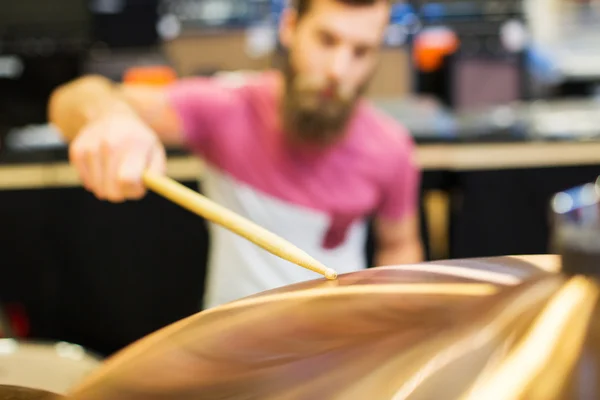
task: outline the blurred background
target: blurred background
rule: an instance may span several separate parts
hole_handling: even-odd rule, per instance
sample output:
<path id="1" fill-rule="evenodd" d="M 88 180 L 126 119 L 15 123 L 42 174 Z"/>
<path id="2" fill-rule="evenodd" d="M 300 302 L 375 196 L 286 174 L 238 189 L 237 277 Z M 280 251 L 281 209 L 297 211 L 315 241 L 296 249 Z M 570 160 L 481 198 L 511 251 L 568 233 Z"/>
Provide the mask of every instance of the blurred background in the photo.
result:
<path id="1" fill-rule="evenodd" d="M 86 73 L 100 74 L 120 82 L 143 79 L 158 82 L 180 77 L 248 72 L 276 66 L 280 52 L 275 31 L 285 0 L 0 0 L 0 257 L 0 337 L 39 338 L 71 341 L 106 356 L 158 328 L 197 312 L 202 294 L 208 236 L 203 220 L 152 194 L 140 202 L 116 205 L 101 203 L 81 188 L 67 162 L 67 149 L 46 119 L 46 103 L 53 88 Z M 600 167 L 600 0 L 416 0 L 396 3 L 388 30 L 382 61 L 368 94 L 374 103 L 409 128 L 418 145 L 418 158 L 423 171 L 421 207 L 423 236 L 429 260 L 549 253 L 549 205 L 553 193 L 596 180 Z M 202 163 L 181 149 L 170 149 L 170 174 L 194 190 L 202 190 Z M 364 249 L 371 255 L 373 242 Z"/>

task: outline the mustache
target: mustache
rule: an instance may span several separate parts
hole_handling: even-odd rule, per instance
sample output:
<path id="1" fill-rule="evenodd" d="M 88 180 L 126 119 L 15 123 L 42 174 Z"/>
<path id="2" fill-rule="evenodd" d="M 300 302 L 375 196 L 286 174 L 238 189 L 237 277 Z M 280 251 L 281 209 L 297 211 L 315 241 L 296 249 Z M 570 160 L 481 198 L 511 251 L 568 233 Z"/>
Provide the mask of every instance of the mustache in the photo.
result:
<path id="1" fill-rule="evenodd" d="M 327 93 L 328 99 L 346 103 L 352 101 L 355 97 L 355 91 L 347 85 L 343 84 L 343 83 L 330 80 L 323 76 L 307 75 L 297 75 L 292 82 L 294 92 L 299 95 L 321 95 Z"/>

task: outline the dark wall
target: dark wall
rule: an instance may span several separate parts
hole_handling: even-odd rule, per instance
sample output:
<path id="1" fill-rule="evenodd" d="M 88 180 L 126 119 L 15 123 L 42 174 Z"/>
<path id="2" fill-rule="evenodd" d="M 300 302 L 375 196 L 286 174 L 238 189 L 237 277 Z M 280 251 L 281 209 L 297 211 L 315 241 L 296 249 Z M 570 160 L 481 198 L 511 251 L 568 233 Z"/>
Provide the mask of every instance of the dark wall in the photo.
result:
<path id="1" fill-rule="evenodd" d="M 0 232 L 0 247 L 4 267 L 0 284 L 0 301 L 5 304 L 23 304 L 31 319 L 31 337 L 72 341 L 104 354 L 109 354 L 149 333 L 198 311 L 203 289 L 208 240 L 204 220 L 152 193 L 142 201 L 116 205 L 100 202 L 82 189 L 46 190 L 0 192 L 0 213 L 5 229 Z M 197 188 L 194 183 L 187 183 L 188 187 Z"/>

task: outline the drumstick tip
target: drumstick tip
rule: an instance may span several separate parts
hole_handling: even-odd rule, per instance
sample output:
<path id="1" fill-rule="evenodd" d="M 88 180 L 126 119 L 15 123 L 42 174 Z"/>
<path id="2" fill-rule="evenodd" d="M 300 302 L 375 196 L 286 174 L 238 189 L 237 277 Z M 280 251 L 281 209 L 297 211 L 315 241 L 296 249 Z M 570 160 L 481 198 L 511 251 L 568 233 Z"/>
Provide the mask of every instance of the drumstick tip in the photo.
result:
<path id="1" fill-rule="evenodd" d="M 337 279 L 338 275 L 336 271 L 330 268 L 326 268 L 325 271 L 325 277 L 329 280 L 333 280 Z"/>

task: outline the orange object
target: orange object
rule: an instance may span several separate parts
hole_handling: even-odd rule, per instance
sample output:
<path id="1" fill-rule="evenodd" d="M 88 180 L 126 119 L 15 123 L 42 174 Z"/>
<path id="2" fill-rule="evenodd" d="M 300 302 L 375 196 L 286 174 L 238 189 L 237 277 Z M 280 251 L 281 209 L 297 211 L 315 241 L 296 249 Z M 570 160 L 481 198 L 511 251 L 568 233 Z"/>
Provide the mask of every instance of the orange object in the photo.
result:
<path id="1" fill-rule="evenodd" d="M 177 78 L 175 71 L 171 68 L 167 66 L 136 66 L 128 69 L 125 73 L 123 78 L 123 82 L 129 84 L 137 84 L 163 86 L 173 83 Z"/>
<path id="2" fill-rule="evenodd" d="M 444 57 L 457 51 L 460 45 L 459 37 L 452 31 L 448 29 L 438 28 L 421 32 L 415 40 L 413 56 L 416 67 L 424 72 L 432 72 L 441 68 Z"/>

